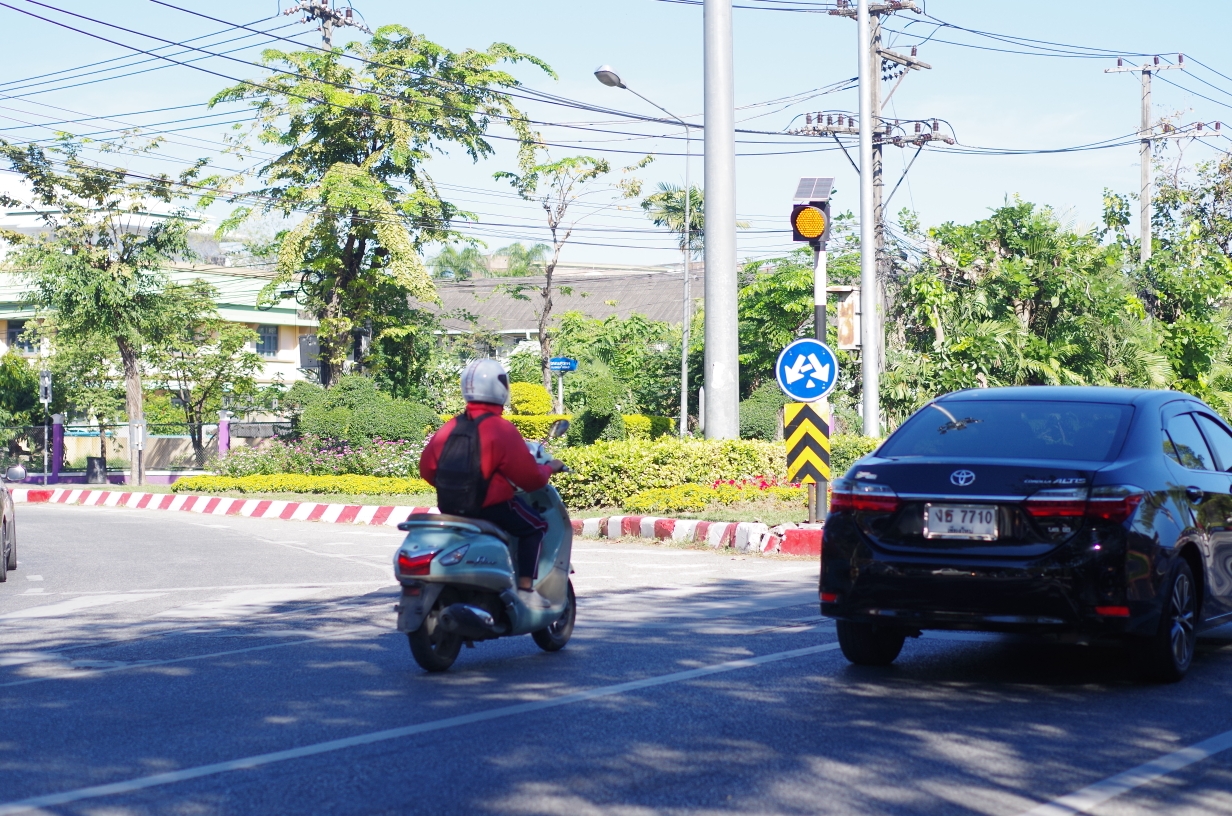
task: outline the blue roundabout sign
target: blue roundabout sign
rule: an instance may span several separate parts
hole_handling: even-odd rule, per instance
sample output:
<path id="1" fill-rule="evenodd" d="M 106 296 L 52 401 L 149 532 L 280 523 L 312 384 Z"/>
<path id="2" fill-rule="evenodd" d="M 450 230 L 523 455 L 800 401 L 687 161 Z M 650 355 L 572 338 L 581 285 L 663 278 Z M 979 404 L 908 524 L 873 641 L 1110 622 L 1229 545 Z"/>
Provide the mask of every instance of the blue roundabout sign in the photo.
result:
<path id="1" fill-rule="evenodd" d="M 838 366 L 836 355 L 826 344 L 810 337 L 791 342 L 780 354 L 776 366 L 776 379 L 783 392 L 797 402 L 812 402 L 822 399 L 833 390 L 837 382 Z"/>

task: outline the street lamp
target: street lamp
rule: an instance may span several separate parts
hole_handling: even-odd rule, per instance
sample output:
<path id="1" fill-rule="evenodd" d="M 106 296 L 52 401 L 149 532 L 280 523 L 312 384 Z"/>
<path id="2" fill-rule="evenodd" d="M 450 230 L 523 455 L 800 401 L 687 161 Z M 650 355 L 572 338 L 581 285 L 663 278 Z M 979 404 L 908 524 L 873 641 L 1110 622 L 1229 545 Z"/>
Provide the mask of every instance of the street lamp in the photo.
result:
<path id="1" fill-rule="evenodd" d="M 617 72 L 609 65 L 602 65 L 593 73 L 599 82 L 606 86 L 627 90 L 681 124 L 686 132 L 686 151 L 684 195 L 683 290 L 684 303 L 683 308 L 681 366 L 681 394 L 679 428 L 679 436 L 684 437 L 687 431 L 688 405 L 688 357 L 692 308 L 690 293 L 690 261 L 692 230 L 691 225 L 691 190 L 689 170 L 691 155 L 691 126 L 684 120 L 624 84 Z"/>

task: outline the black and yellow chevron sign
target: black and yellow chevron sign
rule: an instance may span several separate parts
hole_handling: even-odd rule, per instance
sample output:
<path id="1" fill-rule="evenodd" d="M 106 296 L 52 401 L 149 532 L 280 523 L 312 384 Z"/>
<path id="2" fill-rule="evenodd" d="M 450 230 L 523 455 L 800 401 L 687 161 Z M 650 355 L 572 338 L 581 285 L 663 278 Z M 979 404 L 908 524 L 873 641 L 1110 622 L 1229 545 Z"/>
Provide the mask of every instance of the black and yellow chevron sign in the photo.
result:
<path id="1" fill-rule="evenodd" d="M 787 474 L 789 482 L 816 483 L 831 480 L 830 458 L 829 417 L 828 405 L 823 401 L 818 403 L 788 403 L 785 407 L 784 428 L 787 456 Z"/>

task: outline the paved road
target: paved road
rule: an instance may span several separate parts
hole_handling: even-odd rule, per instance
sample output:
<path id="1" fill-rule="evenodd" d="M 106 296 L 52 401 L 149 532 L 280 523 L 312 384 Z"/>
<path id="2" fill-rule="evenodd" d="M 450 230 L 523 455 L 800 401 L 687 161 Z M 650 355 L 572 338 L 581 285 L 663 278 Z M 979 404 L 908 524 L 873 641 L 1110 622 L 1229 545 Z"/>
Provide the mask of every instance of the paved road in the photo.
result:
<path id="1" fill-rule="evenodd" d="M 478 644 L 446 675 L 427 676 L 412 663 L 404 636 L 391 630 L 396 594 L 388 566 L 398 533 L 336 526 L 95 508 L 21 506 L 19 568 L 0 589 L 0 811 L 75 814 L 619 814 L 1026 814 L 1232 814 L 1232 632 L 1207 636 L 1189 679 L 1172 687 L 1138 685 L 1117 651 L 1020 643 L 978 635 L 921 638 L 887 671 L 851 668 L 836 649 L 833 626 L 817 618 L 814 563 L 617 543 L 579 542 L 575 555 L 579 626 L 567 650 L 547 656 L 527 638 Z"/>

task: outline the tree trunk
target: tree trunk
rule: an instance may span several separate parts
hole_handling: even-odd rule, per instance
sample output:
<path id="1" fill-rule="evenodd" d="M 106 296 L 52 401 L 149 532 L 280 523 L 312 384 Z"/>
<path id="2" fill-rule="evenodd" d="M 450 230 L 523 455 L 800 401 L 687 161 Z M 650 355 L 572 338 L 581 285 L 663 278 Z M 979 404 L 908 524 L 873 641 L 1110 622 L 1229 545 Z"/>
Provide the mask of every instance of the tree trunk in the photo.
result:
<path id="1" fill-rule="evenodd" d="M 551 372 L 549 366 L 551 355 L 551 341 L 548 331 L 551 312 L 553 307 L 552 294 L 552 285 L 554 272 L 564 241 L 556 242 L 551 260 L 545 267 L 545 281 L 542 293 L 543 303 L 538 323 L 538 337 L 540 348 L 542 384 L 550 395 L 552 391 Z M 557 405 L 557 412 L 563 411 L 563 406 Z"/>
<path id="2" fill-rule="evenodd" d="M 117 338 L 117 345 L 123 364 L 126 398 L 126 408 L 129 426 L 130 470 L 130 480 L 137 485 L 144 484 L 144 468 L 140 453 L 133 444 L 139 425 L 144 434 L 143 397 L 140 366 L 137 352 L 126 338 Z"/>
<path id="3" fill-rule="evenodd" d="M 194 453 L 194 458 L 198 468 L 204 468 L 206 460 L 206 453 L 203 440 L 204 420 L 204 411 L 192 408 L 186 402 L 185 412 L 190 438 Z"/>
<path id="4" fill-rule="evenodd" d="M 106 462 L 106 450 L 105 427 L 104 422 L 101 416 L 98 421 L 100 433 L 100 457 Z"/>

